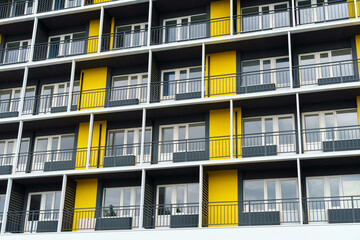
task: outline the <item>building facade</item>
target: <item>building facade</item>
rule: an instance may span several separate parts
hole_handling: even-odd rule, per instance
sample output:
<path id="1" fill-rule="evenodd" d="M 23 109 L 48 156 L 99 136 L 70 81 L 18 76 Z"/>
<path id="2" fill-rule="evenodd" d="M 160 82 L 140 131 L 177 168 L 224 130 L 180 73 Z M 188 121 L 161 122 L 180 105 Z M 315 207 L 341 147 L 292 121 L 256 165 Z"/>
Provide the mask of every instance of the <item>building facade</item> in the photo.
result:
<path id="1" fill-rule="evenodd" d="M 230 238 L 309 239 L 352 239 L 360 230 L 360 96 L 360 4 L 355 0 L 344 1 L 218 0 L 177 1 L 163 0 L 0 0 L 0 239 L 9 239 L 146 238 L 155 239 L 202 238 L 217 239 L 226 235 Z"/>

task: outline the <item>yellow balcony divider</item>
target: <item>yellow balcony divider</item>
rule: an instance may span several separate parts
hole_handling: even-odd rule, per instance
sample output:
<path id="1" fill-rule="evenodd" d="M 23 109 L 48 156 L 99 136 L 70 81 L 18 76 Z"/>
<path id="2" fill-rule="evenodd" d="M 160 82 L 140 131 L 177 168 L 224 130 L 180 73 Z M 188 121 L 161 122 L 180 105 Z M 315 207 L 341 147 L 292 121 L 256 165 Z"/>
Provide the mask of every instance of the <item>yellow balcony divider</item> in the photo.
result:
<path id="1" fill-rule="evenodd" d="M 89 24 L 89 36 L 87 49 L 87 53 L 95 53 L 97 52 L 98 44 L 98 39 L 100 23 L 100 20 L 91 20 Z"/>
<path id="2" fill-rule="evenodd" d="M 358 96 L 356 97 L 357 105 L 358 116 L 359 126 L 360 124 L 360 96 Z"/>
<path id="3" fill-rule="evenodd" d="M 110 40 L 110 48 L 108 49 L 112 50 L 113 46 L 114 37 L 115 27 L 115 19 L 113 16 L 111 20 L 111 24 L 110 37 L 111 35 Z"/>
<path id="4" fill-rule="evenodd" d="M 228 35 L 230 34 L 230 18 L 229 20 L 230 12 L 230 0 L 222 0 L 218 1 L 212 1 L 210 5 L 210 24 L 211 36 L 214 37 Z"/>

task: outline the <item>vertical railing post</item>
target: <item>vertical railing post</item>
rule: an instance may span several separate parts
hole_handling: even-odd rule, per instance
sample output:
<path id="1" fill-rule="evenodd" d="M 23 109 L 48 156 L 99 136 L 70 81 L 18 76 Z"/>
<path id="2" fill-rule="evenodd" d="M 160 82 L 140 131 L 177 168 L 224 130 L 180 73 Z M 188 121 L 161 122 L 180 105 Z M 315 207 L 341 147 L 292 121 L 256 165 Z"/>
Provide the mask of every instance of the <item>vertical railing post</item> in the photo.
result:
<path id="1" fill-rule="evenodd" d="M 76 64 L 75 60 L 72 60 L 71 70 L 70 81 L 70 85 L 69 89 L 67 112 L 70 112 L 72 104 L 73 90 L 74 84 L 75 72 L 75 68 Z"/>
<path id="2" fill-rule="evenodd" d="M 15 174 L 17 170 L 17 166 L 19 161 L 21 145 L 22 136 L 23 128 L 23 122 L 22 119 L 19 123 L 18 133 L 16 142 L 15 153 L 13 165 L 12 173 Z"/>
<path id="3" fill-rule="evenodd" d="M 144 143 L 145 139 L 146 123 L 146 110 L 147 109 L 143 108 L 142 121 L 142 127 L 140 147 L 140 164 L 142 165 L 144 161 Z"/>
<path id="4" fill-rule="evenodd" d="M 230 158 L 233 159 L 233 145 L 234 141 L 233 136 L 233 123 L 234 125 L 233 120 L 233 100 L 230 100 Z"/>
<path id="5" fill-rule="evenodd" d="M 142 229 L 143 227 L 144 214 L 144 210 L 145 192 L 146 176 L 146 172 L 145 169 L 142 169 L 141 186 L 140 207 L 139 219 L 139 229 Z"/>
<path id="6" fill-rule="evenodd" d="M 100 18 L 99 30 L 98 39 L 98 44 L 97 53 L 100 53 L 101 52 L 102 36 L 103 30 L 104 14 L 104 8 L 103 6 L 101 7 Z M 89 39 L 90 41 L 92 40 L 90 39 Z"/>
<path id="7" fill-rule="evenodd" d="M 62 188 L 61 193 L 60 204 L 58 217 L 58 221 L 57 232 L 61 232 L 62 228 L 63 215 L 66 192 L 67 180 L 67 175 L 63 175 Z"/>
<path id="8" fill-rule="evenodd" d="M 89 167 L 91 156 L 91 149 L 92 141 L 93 131 L 94 119 L 94 115 L 93 112 L 90 116 L 89 128 L 88 143 L 87 148 L 86 165 L 86 169 L 90 168 Z"/>
<path id="9" fill-rule="evenodd" d="M 301 176 L 301 169 L 300 160 L 301 159 L 297 158 L 297 173 L 298 189 L 298 193 L 299 209 L 298 208 L 299 214 L 299 219 L 301 226 L 303 223 L 303 214 L 302 197 L 302 193 Z"/>
<path id="10" fill-rule="evenodd" d="M 38 22 L 38 17 L 35 17 L 33 27 L 31 43 L 30 47 L 30 51 L 29 62 L 32 62 L 33 60 L 34 50 L 37 32 Z"/>
<path id="11" fill-rule="evenodd" d="M 205 49 L 205 45 L 206 44 L 202 43 L 202 69 L 201 86 L 201 98 L 204 98 L 205 96 L 205 53 L 206 55 Z M 208 83 L 209 85 L 209 82 Z"/>
<path id="12" fill-rule="evenodd" d="M 289 74 L 290 88 L 293 88 L 293 77 L 292 60 L 292 52 L 291 35 L 289 31 L 288 32 L 288 48 L 289 64 Z"/>
<path id="13" fill-rule="evenodd" d="M 12 188 L 13 180 L 14 179 L 9 178 L 7 181 L 7 187 L 6 191 L 4 207 L 2 219 L 2 223 L 0 231 L 0 234 L 4 234 L 6 229 L 8 213 L 9 209 L 10 197 Z"/>
<path id="14" fill-rule="evenodd" d="M 199 205 L 198 210 L 199 208 L 198 221 L 198 227 L 201 228 L 202 228 L 202 212 L 203 204 L 202 200 L 203 196 L 203 175 L 204 177 L 203 170 L 203 165 L 200 164 L 199 167 Z"/>

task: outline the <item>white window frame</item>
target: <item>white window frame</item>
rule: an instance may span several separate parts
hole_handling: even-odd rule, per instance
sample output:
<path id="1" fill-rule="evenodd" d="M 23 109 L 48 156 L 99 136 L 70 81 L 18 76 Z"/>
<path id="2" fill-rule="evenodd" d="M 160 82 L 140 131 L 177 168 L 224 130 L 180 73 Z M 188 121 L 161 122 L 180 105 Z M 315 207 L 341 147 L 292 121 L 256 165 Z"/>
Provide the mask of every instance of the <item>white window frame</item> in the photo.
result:
<path id="1" fill-rule="evenodd" d="M 4 154 L 0 153 L 0 166 L 13 165 L 13 160 L 15 156 L 15 152 L 16 148 L 17 139 L 2 139 L 1 141 L 0 139 L 0 143 L 4 142 L 5 143 Z M 13 143 L 13 148 L 11 152 L 12 153 L 7 154 L 10 141 L 11 142 Z M 30 142 L 30 138 L 24 138 L 21 140 L 21 144 L 22 143 L 27 141 L 28 143 Z M 9 163 L 7 159 L 11 156 L 6 156 L 8 155 L 14 155 L 12 156 L 11 157 L 11 162 Z M 19 167 L 20 163 L 19 161 L 18 164 L 17 168 L 19 168 Z M 26 169 L 24 168 L 20 168 L 21 169 Z M 20 155 L 19 158 L 21 157 Z M 15 167 L 14 165 L 13 168 Z"/>
<path id="2" fill-rule="evenodd" d="M 114 44 L 113 49 L 128 48 L 142 46 L 146 45 L 147 43 L 146 41 L 147 39 L 148 23 L 146 22 L 142 23 L 140 23 L 124 25 L 116 26 L 115 29 L 115 35 Z M 120 31 L 117 29 L 124 28 L 126 27 L 130 27 L 131 28 L 130 33 L 130 44 L 129 46 L 125 46 L 125 41 L 124 43 L 124 47 L 122 47 L 116 46 L 116 42 L 118 37 L 119 32 L 120 33 L 124 31 Z M 139 45 L 135 45 L 134 40 L 135 40 L 134 36 L 134 32 L 135 30 L 139 30 L 140 31 L 139 34 L 140 36 L 139 41 Z M 140 26 L 140 29 L 134 29 L 139 26 Z M 127 35 L 124 35 L 124 42 L 125 40 L 125 36 Z"/>
<path id="3" fill-rule="evenodd" d="M 67 51 L 65 56 L 68 56 L 73 55 L 72 52 L 73 40 L 74 40 L 73 36 L 76 34 L 85 34 L 86 37 L 86 32 L 84 31 L 80 31 L 82 32 L 77 32 L 64 34 L 52 36 L 49 36 L 49 38 L 48 42 L 49 46 L 47 52 L 47 58 L 50 58 L 50 52 L 51 46 L 50 48 L 51 43 L 51 39 L 56 38 L 60 38 L 59 43 L 58 55 L 55 57 L 64 56 L 64 49 L 63 51 L 65 41 L 65 37 L 70 36 L 68 46 L 68 51 Z M 84 49 L 85 51 L 85 47 L 84 45 Z M 84 43 L 85 45 L 85 40 Z"/>
<path id="4" fill-rule="evenodd" d="M 4 64 L 8 63 L 19 63 L 21 59 L 20 59 L 23 51 L 26 51 L 25 59 L 26 63 L 29 59 L 29 52 L 31 41 L 31 39 L 27 40 L 21 40 L 17 41 L 7 42 L 5 47 L 6 51 L 3 62 Z M 14 43 L 19 43 L 19 49 L 14 49 L 11 51 L 17 51 L 18 57 L 17 55 L 17 60 L 14 62 L 13 61 L 9 62 L 7 59 L 9 51 L 8 46 L 9 44 L 13 44 Z M 27 47 L 26 48 L 22 48 L 24 47 L 24 43 L 27 43 Z"/>
<path id="5" fill-rule="evenodd" d="M 147 86 L 147 82 L 150 81 L 149 76 L 148 78 L 148 73 L 136 73 L 138 74 L 133 74 L 117 75 L 112 77 L 111 87 L 110 92 L 110 101 L 113 101 L 130 99 L 131 96 L 133 91 L 135 91 L 136 98 L 139 99 L 140 103 L 145 102 L 146 102 L 147 98 L 147 91 L 146 93 Z M 116 78 L 123 78 L 121 77 L 126 77 L 128 78 L 126 86 L 116 87 L 114 87 L 114 82 L 117 81 Z M 123 93 L 121 92 L 126 91 L 126 98 L 124 99 L 117 99 L 114 95 L 116 91 L 120 91 L 120 96 L 122 97 Z M 132 77 L 137 77 L 137 84 L 135 85 L 131 85 Z M 145 78 L 146 79 L 148 80 L 144 83 Z M 124 81 L 126 80 L 121 80 Z"/>

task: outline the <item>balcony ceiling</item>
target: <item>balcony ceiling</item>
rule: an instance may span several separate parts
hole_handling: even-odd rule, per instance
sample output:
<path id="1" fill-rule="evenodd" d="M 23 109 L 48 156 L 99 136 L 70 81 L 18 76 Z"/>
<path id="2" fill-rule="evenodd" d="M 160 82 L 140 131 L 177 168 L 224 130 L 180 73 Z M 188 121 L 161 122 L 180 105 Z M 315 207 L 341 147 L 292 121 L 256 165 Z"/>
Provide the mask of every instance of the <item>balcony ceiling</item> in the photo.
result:
<path id="1" fill-rule="evenodd" d="M 159 11 L 161 12 L 165 12 L 176 11 L 185 10 L 207 6 L 211 1 L 209 0 L 185 0 L 177 1 L 161 0 L 158 0 L 154 1 L 154 8 Z"/>
<path id="2" fill-rule="evenodd" d="M 17 82 L 21 85 L 18 86 L 21 86 L 23 79 L 24 71 L 22 68 L 21 70 L 5 71 L 1 71 L 0 74 L 0 82 L 2 83 Z"/>
<path id="3" fill-rule="evenodd" d="M 23 179 L 18 179 L 14 180 L 15 182 L 20 184 L 26 187 L 33 187 L 40 186 L 40 185 L 45 189 L 50 186 L 53 187 L 57 187 L 60 191 L 61 189 L 62 181 L 62 177 L 58 176 L 60 177 L 41 177 L 33 178 L 27 179 L 29 178 Z"/>
<path id="4" fill-rule="evenodd" d="M 144 17 L 148 18 L 149 4 L 147 3 L 138 3 L 140 4 L 135 4 L 118 7 L 114 8 L 110 8 L 106 9 L 106 11 L 111 17 L 115 17 L 117 19 L 133 19 L 139 17 Z"/>
<path id="5" fill-rule="evenodd" d="M 42 78 L 51 78 L 55 76 L 53 75 L 60 76 L 67 75 L 69 76 L 69 80 L 70 82 L 71 64 L 61 64 L 59 65 L 52 65 L 44 67 L 32 68 L 29 69 L 29 74 L 28 79 L 31 80 L 36 80 Z"/>
<path id="6" fill-rule="evenodd" d="M 27 21 L 25 22 L 21 22 L 17 23 L 0 25 L 0 33 L 5 36 L 8 35 L 24 35 L 28 33 L 32 34 L 33 24 L 34 24 L 33 21 Z"/>

